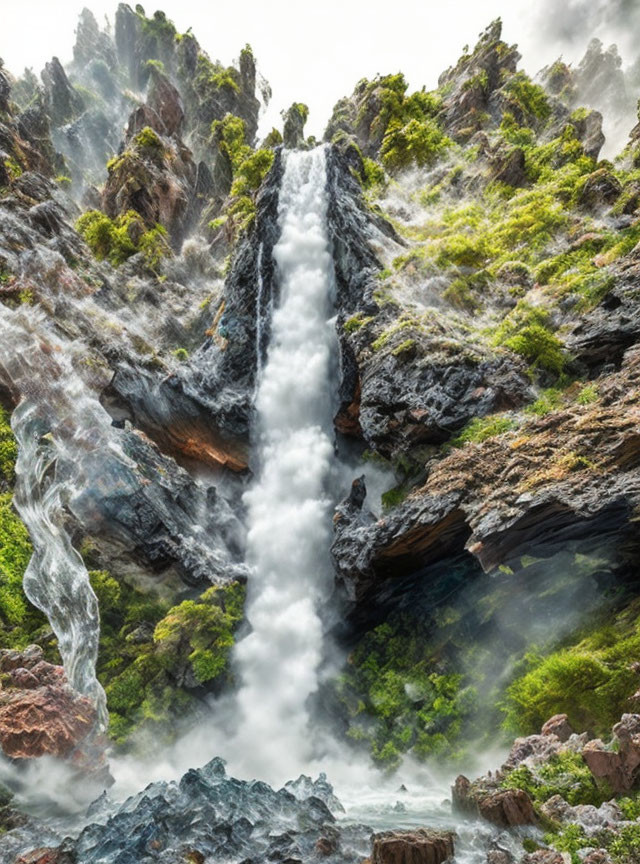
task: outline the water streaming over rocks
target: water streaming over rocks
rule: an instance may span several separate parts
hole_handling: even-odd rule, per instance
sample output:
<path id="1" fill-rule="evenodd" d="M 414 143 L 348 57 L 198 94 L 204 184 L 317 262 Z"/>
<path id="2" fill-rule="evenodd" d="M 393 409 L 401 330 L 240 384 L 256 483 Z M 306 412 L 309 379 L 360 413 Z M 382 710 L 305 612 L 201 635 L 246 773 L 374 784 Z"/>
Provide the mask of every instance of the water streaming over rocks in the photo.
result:
<path id="1" fill-rule="evenodd" d="M 240 714 L 237 741 L 246 751 L 258 776 L 271 776 L 276 766 L 280 780 L 293 775 L 309 758 L 307 698 L 317 688 L 317 671 L 322 649 L 322 628 L 317 606 L 332 582 L 328 553 L 330 532 L 328 484 L 333 456 L 332 429 L 331 367 L 336 345 L 332 316 L 333 266 L 326 226 L 327 197 L 324 147 L 307 152 L 287 152 L 279 202 L 280 239 L 274 249 L 279 281 L 280 303 L 273 316 L 267 360 L 259 379 L 256 398 L 258 479 L 245 496 L 248 512 L 247 559 L 252 568 L 247 613 L 253 631 L 237 646 L 236 659 L 242 683 L 237 699 Z"/>

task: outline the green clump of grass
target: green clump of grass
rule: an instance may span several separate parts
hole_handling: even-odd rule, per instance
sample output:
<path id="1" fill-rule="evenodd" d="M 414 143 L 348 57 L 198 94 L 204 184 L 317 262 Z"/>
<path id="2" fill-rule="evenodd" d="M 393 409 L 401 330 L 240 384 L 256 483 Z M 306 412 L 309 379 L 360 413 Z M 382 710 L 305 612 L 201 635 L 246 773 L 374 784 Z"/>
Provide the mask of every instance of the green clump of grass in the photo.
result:
<path id="1" fill-rule="evenodd" d="M 480 443 L 491 438 L 496 437 L 517 428 L 517 423 L 513 418 L 502 415 L 492 415 L 482 418 L 476 417 L 469 421 L 460 433 L 448 442 L 448 447 L 458 448 L 463 446 L 468 443 Z"/>
<path id="2" fill-rule="evenodd" d="M 171 253 L 166 229 L 158 224 L 148 229 L 139 214 L 131 210 L 113 220 L 100 211 L 92 210 L 82 215 L 76 222 L 76 228 L 98 260 L 108 260 L 114 267 L 118 267 L 136 253 L 141 252 L 147 267 L 152 271 L 156 271 L 162 260 Z"/>
<path id="3" fill-rule="evenodd" d="M 566 713 L 573 728 L 577 730 L 588 730 L 602 736 L 608 736 L 613 725 L 630 707 L 629 699 L 637 689 L 637 676 L 631 668 L 640 650 L 640 603 L 634 600 L 623 612 L 612 613 L 597 625 L 578 634 L 564 646 L 544 655 L 533 649 L 527 653 L 513 681 L 507 690 L 503 706 L 505 728 L 517 734 L 531 734 L 538 731 L 549 717 L 559 713 Z"/>

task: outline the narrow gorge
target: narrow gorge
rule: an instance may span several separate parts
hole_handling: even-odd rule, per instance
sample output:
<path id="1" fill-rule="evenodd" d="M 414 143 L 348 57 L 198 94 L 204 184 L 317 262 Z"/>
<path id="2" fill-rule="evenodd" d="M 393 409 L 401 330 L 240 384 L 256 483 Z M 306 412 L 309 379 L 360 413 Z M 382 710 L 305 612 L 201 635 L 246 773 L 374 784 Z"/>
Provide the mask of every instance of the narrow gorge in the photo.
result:
<path id="1" fill-rule="evenodd" d="M 229 67 L 212 58 L 191 29 L 181 34 L 164 12 L 121 3 L 102 26 L 87 8 L 80 14 L 71 63 L 53 57 L 38 74 L 0 68 L 0 864 L 308 864 L 640 864 L 640 132 L 640 63 L 593 38 L 577 64 L 559 59 L 530 77 L 498 18 L 429 89 L 412 89 L 401 72 L 362 79 L 336 103 L 322 138 L 306 134 L 308 106 L 295 101 L 272 130 L 271 91 L 248 44 Z"/>

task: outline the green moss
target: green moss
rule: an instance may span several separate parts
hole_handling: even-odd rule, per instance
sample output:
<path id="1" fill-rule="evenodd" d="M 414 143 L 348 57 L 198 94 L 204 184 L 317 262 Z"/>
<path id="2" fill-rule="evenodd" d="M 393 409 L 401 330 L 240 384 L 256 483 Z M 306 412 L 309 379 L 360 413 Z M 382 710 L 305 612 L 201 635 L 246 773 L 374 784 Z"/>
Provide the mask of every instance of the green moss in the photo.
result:
<path id="1" fill-rule="evenodd" d="M 477 417 L 472 419 L 456 437 L 452 438 L 448 445 L 452 447 L 461 447 L 468 443 L 481 443 L 481 442 L 508 432 L 516 428 L 517 424 L 515 420 L 509 417 L 502 415 L 494 415 L 482 418 Z"/>
<path id="2" fill-rule="evenodd" d="M 344 329 L 347 333 L 351 333 L 355 332 L 368 323 L 373 320 L 373 316 L 368 316 L 354 315 L 345 321 L 344 326 L 343 324 Z"/>
<path id="3" fill-rule="evenodd" d="M 596 384 L 585 384 L 576 398 L 579 405 L 588 405 L 597 401 L 599 397 L 598 388 Z"/>
<path id="4" fill-rule="evenodd" d="M 220 151 L 228 156 L 234 173 L 243 161 L 250 155 L 251 149 L 246 142 L 246 123 L 239 117 L 229 113 L 221 120 L 214 120 L 211 125 L 212 138 Z"/>
<path id="5" fill-rule="evenodd" d="M 534 307 L 521 300 L 497 329 L 493 339 L 494 345 L 501 345 L 524 357 L 534 369 L 542 369 L 557 375 L 564 369 L 565 359 L 562 341 L 550 330 L 550 316 L 548 311 L 541 307 Z"/>
<path id="6" fill-rule="evenodd" d="M 213 98 L 217 90 L 225 90 L 233 94 L 239 93 L 241 88 L 241 80 L 239 71 L 233 67 L 224 67 L 219 64 L 215 64 L 205 55 L 201 53 L 197 57 L 195 75 L 193 79 L 193 86 L 201 100 L 207 100 Z"/>
<path id="7" fill-rule="evenodd" d="M 522 112 L 528 120 L 544 123 L 550 117 L 551 109 L 545 90 L 540 85 L 534 84 L 524 72 L 518 72 L 510 75 L 503 87 L 503 92 L 511 104 Z"/>
<path id="8" fill-rule="evenodd" d="M 94 210 L 85 213 L 76 221 L 76 228 L 98 260 L 109 260 L 113 267 L 118 267 L 134 254 L 142 252 L 146 266 L 153 271 L 157 269 L 162 259 L 170 254 L 167 233 L 163 226 L 156 224 L 152 229 L 147 229 L 141 217 L 134 211 L 129 211 L 113 220 L 100 211 Z"/>
<path id="9" fill-rule="evenodd" d="M 8 157 L 4 159 L 4 166 L 10 177 L 10 178 L 15 179 L 19 178 L 23 174 L 23 170 L 19 163 L 12 157 Z"/>
<path id="10" fill-rule="evenodd" d="M 395 118 L 389 122 L 381 147 L 381 159 L 385 168 L 392 173 L 415 165 L 422 167 L 432 164 L 452 143 L 435 120 L 429 119 L 422 120 L 412 119 L 405 123 Z"/>
<path id="11" fill-rule="evenodd" d="M 134 144 L 139 149 L 155 156 L 164 154 L 164 148 L 161 139 L 151 127 L 147 126 L 142 129 L 134 138 Z"/>
<path id="12" fill-rule="evenodd" d="M 99 601 L 101 613 L 101 633 L 97 675 L 105 688 L 111 721 L 110 734 L 115 743 L 125 746 L 133 732 L 145 730 L 163 738 L 171 735 L 176 716 L 184 714 L 193 703 L 194 695 L 182 685 L 185 677 L 200 685 L 224 683 L 234 632 L 242 618 L 244 587 L 234 583 L 228 586 L 211 588 L 194 600 L 186 600 L 170 609 L 167 602 L 116 580 L 104 571 L 90 571 L 90 579 Z"/>
<path id="13" fill-rule="evenodd" d="M 244 600 L 244 587 L 237 583 L 225 589 L 214 587 L 205 592 L 197 602 L 188 600 L 173 609 L 155 628 L 154 641 L 159 656 L 170 662 L 176 653 L 186 653 L 197 681 L 203 683 L 218 677 L 226 670 L 230 651 L 234 641 L 233 633 L 241 619 Z M 184 646 L 185 639 L 188 644 Z"/>
<path id="14" fill-rule="evenodd" d="M 525 413 L 529 414 L 533 414 L 537 416 L 544 416 L 549 413 L 560 408 L 563 403 L 563 391 L 556 388 L 547 388 L 541 392 L 537 400 L 533 403 L 525 408 Z"/>

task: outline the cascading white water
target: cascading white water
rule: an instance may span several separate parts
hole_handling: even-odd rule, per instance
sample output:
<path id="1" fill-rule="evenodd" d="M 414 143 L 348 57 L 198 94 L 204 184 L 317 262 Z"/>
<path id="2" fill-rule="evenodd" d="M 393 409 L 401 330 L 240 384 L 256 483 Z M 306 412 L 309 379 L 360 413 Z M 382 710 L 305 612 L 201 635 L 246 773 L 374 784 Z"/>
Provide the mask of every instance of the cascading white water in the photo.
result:
<path id="1" fill-rule="evenodd" d="M 95 673 L 100 628 L 98 603 L 81 557 L 74 548 L 65 526 L 65 505 L 75 492 L 85 484 L 87 476 L 98 477 L 105 467 L 105 447 L 109 447 L 110 419 L 95 397 L 91 396 L 73 368 L 73 350 L 70 343 L 61 343 L 47 332 L 44 317 L 38 310 L 26 309 L 16 311 L 4 310 L 0 320 L 0 366 L 5 380 L 12 382 L 23 398 L 12 414 L 11 424 L 18 443 L 14 503 L 31 536 L 34 552 L 23 579 L 24 592 L 34 605 L 46 614 L 58 641 L 58 646 L 69 681 L 75 690 L 94 699 L 102 727 L 107 726 L 106 699 Z M 123 454 L 118 454 L 119 459 L 127 461 Z"/>
<path id="2" fill-rule="evenodd" d="M 320 148 L 307 152 L 286 152 L 279 202 L 280 239 L 274 249 L 281 299 L 273 315 L 269 350 L 257 387 L 257 445 L 260 472 L 254 486 L 244 495 L 248 510 L 248 561 L 253 570 L 246 609 L 252 632 L 236 646 L 236 664 L 242 681 L 238 695 L 239 722 L 235 753 L 246 752 L 246 768 L 259 777 L 292 777 L 310 758 L 307 699 L 317 688 L 317 671 L 322 651 L 322 631 L 317 604 L 326 594 L 331 583 L 329 499 L 326 491 L 333 457 L 330 375 L 336 337 L 332 320 L 333 269 L 326 224 L 327 207 L 325 150 Z"/>

